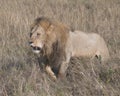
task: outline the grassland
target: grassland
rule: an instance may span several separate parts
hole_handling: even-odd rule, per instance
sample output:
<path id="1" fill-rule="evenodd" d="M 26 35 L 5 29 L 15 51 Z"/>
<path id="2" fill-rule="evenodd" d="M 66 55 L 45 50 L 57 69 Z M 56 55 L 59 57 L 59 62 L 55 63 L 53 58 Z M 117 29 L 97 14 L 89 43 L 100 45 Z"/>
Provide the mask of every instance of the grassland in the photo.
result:
<path id="1" fill-rule="evenodd" d="M 120 96 L 120 10 L 120 0 L 0 0 L 0 96 Z M 87 32 L 94 32 L 100 34 L 105 40 L 109 49 L 111 58 L 109 61 L 101 65 L 96 60 L 92 61 L 90 59 L 82 58 L 72 58 L 67 71 L 67 75 L 65 80 L 56 82 L 53 82 L 49 77 L 44 70 L 40 70 L 39 64 L 37 60 L 38 57 L 32 53 L 28 44 L 29 37 L 30 25 L 36 17 L 40 17 L 41 16 L 45 16 L 62 22 L 66 24 L 72 28 L 72 29 L 79 30 Z"/>

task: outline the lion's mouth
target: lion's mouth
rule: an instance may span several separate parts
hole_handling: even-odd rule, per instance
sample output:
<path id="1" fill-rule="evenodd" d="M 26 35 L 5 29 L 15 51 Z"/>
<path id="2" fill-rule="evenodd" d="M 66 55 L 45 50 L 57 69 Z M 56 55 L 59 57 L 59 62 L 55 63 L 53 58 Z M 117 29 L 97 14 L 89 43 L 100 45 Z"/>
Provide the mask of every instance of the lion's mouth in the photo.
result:
<path id="1" fill-rule="evenodd" d="M 41 48 L 36 46 L 31 48 L 33 48 L 33 50 L 39 50 L 40 52 Z"/>
<path id="2" fill-rule="evenodd" d="M 33 50 L 33 52 L 37 54 L 41 52 L 38 50 Z"/>
<path id="3" fill-rule="evenodd" d="M 33 48 L 33 52 L 38 54 L 39 53 L 41 52 L 41 48 L 36 46 L 35 47 L 31 46 Z"/>

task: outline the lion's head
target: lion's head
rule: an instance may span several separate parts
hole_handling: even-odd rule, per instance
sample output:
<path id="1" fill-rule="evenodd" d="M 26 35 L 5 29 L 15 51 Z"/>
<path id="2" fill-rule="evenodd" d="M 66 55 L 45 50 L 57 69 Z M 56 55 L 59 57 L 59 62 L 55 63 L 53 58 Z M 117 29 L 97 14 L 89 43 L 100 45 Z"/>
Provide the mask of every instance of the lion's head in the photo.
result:
<path id="1" fill-rule="evenodd" d="M 67 42 L 68 31 L 69 33 L 69 28 L 68 28 L 64 25 L 60 23 L 53 21 L 50 19 L 43 17 L 39 17 L 41 18 L 37 18 L 31 27 L 30 36 L 30 42 L 29 40 L 30 45 L 35 53 L 45 52 L 43 53 L 46 54 L 50 54 L 53 50 L 53 44 L 58 44 L 56 45 L 60 47 L 58 48 L 62 47 L 60 48 L 64 47 L 66 40 Z"/>

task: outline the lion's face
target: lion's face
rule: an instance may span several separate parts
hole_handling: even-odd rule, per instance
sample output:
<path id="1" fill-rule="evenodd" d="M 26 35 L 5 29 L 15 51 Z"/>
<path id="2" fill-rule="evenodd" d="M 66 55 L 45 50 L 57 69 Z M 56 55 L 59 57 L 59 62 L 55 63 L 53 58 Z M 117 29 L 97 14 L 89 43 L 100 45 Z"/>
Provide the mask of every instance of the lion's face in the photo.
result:
<path id="1" fill-rule="evenodd" d="M 29 43 L 32 48 L 34 53 L 40 53 L 45 43 L 46 37 L 46 33 L 44 29 L 40 26 L 33 26 L 35 27 L 31 28 L 30 36 L 30 40 Z"/>

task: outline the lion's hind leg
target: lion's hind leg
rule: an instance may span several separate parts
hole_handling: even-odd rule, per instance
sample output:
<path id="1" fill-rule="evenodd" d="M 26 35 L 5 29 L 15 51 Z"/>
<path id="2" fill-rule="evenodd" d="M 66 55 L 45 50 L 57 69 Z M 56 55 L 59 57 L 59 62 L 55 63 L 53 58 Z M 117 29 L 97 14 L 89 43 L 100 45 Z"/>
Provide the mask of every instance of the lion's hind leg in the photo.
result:
<path id="1" fill-rule="evenodd" d="M 96 55 L 95 57 L 99 60 L 100 64 L 102 63 L 102 59 L 101 55 Z"/>
<path id="2" fill-rule="evenodd" d="M 55 75 L 50 66 L 46 66 L 46 72 L 52 77 L 55 82 L 57 79 L 56 75 Z"/>
<path id="3" fill-rule="evenodd" d="M 96 52 L 95 56 L 99 61 L 101 65 L 102 62 L 102 57 L 100 53 L 101 52 Z"/>

